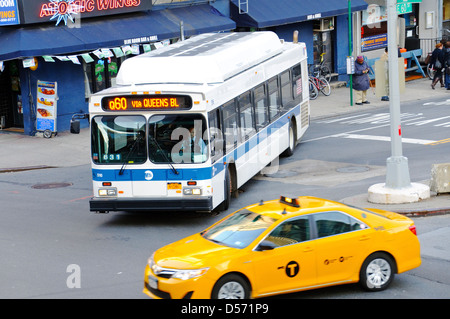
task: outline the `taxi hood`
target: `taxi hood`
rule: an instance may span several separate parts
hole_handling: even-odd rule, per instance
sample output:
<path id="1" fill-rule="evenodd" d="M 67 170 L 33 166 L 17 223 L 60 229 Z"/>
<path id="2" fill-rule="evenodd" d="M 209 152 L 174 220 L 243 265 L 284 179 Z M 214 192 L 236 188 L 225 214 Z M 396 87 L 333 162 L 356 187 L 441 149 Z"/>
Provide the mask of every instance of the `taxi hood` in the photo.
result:
<path id="1" fill-rule="evenodd" d="M 183 239 L 163 247 L 157 250 L 154 255 L 154 262 L 159 266 L 164 268 L 183 269 L 194 269 L 206 267 L 210 267 L 225 260 L 229 260 L 230 256 L 240 249 L 225 246 L 215 243 L 204 238 L 200 234 L 196 234 Z"/>

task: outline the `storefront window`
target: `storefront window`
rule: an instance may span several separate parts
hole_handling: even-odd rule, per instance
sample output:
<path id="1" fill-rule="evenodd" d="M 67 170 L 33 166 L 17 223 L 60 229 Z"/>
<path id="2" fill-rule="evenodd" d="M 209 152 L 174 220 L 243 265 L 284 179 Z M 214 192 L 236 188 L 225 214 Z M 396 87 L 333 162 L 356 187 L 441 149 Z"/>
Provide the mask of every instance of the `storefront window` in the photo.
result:
<path id="1" fill-rule="evenodd" d="M 374 5 L 369 5 L 366 11 L 363 11 L 362 16 L 362 27 L 361 31 L 362 45 L 362 52 L 383 48 L 387 46 L 387 12 L 386 7 L 382 6 Z"/>

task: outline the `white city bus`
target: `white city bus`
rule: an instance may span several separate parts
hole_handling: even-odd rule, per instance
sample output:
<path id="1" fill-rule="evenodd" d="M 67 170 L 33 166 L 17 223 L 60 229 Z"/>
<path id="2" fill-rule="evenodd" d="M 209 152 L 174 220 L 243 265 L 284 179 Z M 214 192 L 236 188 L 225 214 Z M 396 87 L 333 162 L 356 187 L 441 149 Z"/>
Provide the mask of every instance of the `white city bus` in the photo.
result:
<path id="1" fill-rule="evenodd" d="M 306 47 L 303 43 L 290 43 L 282 41 L 273 32 L 233 33 L 205 34 L 125 60 L 120 68 L 115 86 L 91 96 L 89 107 L 91 130 L 91 153 L 94 197 L 90 201 L 90 210 L 98 212 L 119 211 L 149 211 L 182 210 L 209 211 L 216 209 L 227 209 L 231 198 L 240 187 L 283 153 L 291 155 L 296 145 L 309 126 L 309 98 Z"/>

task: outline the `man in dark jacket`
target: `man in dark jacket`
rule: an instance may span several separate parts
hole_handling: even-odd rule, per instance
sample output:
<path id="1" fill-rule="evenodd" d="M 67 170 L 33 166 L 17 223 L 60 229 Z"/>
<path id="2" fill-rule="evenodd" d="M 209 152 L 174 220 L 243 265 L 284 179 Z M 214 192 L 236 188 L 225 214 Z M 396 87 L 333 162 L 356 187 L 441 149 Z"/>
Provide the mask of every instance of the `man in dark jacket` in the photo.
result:
<path id="1" fill-rule="evenodd" d="M 367 99 L 367 91 L 370 87 L 370 81 L 369 77 L 367 73 L 369 72 L 369 67 L 367 63 L 362 56 L 358 56 L 355 62 L 355 72 L 353 76 L 353 89 L 356 90 L 356 105 L 368 104 L 370 103 Z"/>

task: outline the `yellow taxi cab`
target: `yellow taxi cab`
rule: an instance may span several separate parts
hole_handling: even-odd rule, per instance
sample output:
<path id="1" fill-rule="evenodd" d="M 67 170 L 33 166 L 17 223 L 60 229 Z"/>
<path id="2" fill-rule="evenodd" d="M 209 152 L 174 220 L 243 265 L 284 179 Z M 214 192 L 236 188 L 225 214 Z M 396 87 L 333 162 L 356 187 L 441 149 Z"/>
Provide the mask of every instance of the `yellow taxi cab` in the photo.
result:
<path id="1" fill-rule="evenodd" d="M 420 246 L 413 221 L 407 217 L 396 213 L 374 209 L 361 209 L 314 197 L 282 198 L 278 200 L 267 201 L 245 207 L 229 215 L 203 231 L 158 249 L 149 259 L 145 271 L 143 292 L 153 298 L 189 299 L 194 298 L 232 299 L 255 298 L 341 284 L 358 282 L 368 291 L 378 291 L 387 288 L 396 273 L 402 273 L 421 265 Z"/>

